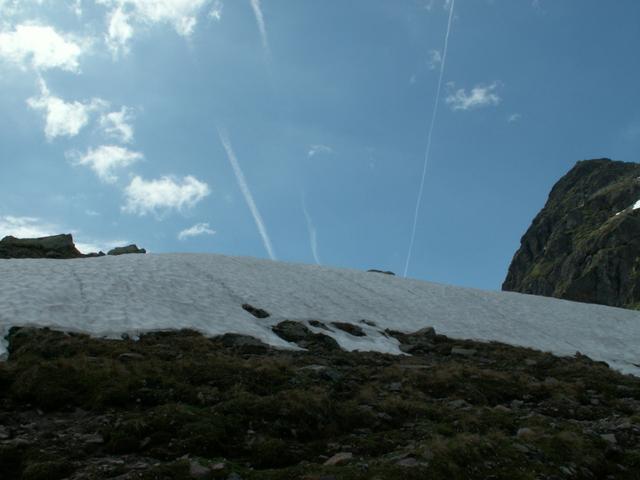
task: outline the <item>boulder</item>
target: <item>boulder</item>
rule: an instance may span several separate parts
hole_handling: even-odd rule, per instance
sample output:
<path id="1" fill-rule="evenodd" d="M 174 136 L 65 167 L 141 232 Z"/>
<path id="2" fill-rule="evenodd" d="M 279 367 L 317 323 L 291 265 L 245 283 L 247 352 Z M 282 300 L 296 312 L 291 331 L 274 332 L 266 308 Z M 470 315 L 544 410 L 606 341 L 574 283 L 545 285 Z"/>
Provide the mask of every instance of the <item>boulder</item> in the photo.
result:
<path id="1" fill-rule="evenodd" d="M 127 246 L 121 247 L 117 247 L 109 251 L 108 251 L 107 255 L 118 256 L 116 255 L 133 254 L 146 254 L 146 250 L 143 248 L 138 248 L 136 244 L 132 244 Z"/>

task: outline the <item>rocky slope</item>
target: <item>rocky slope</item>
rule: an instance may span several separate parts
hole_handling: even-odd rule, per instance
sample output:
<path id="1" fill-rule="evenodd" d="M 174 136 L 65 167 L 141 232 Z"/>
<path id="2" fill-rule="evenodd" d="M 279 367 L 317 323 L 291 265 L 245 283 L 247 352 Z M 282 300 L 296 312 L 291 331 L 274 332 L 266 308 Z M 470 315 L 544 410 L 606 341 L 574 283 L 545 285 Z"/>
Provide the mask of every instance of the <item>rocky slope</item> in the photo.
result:
<path id="1" fill-rule="evenodd" d="M 85 256 L 75 247 L 71 234 L 62 234 L 48 237 L 28 239 L 21 239 L 11 236 L 7 236 L 0 240 L 0 259 L 19 258 L 40 258 L 63 259 L 81 258 Z"/>
<path id="2" fill-rule="evenodd" d="M 522 238 L 520 248 L 515 255 L 502 288 L 504 290 L 635 309 L 640 308 L 640 209 L 633 208 L 640 199 L 640 164 L 599 159 L 578 162 L 553 188 L 546 204 Z"/>
<path id="3" fill-rule="evenodd" d="M 147 333 L 139 339 L 107 340 L 43 329 L 13 328 L 9 336 L 10 358 L 0 365 L 0 478 L 10 480 L 185 479 L 270 480 L 458 480 L 481 479 L 526 480 L 595 479 L 637 480 L 640 469 L 640 378 L 623 375 L 583 355 L 561 358 L 547 353 L 501 344 L 454 340 L 427 328 L 411 334 L 386 331 L 398 339 L 408 356 L 342 351 L 331 337 L 313 332 L 299 323 L 284 321 L 272 328 L 276 334 L 305 345 L 306 351 L 277 350 L 251 337 L 228 334 L 209 339 L 191 331 Z"/>
<path id="4" fill-rule="evenodd" d="M 7 236 L 0 240 L 0 259 L 65 259 L 88 258 L 106 256 L 103 252 L 84 254 L 79 251 L 76 247 L 71 234 L 61 234 L 57 235 L 37 238 L 18 238 L 11 236 Z M 127 246 L 115 248 L 109 251 L 107 255 L 115 256 L 127 254 L 144 254 L 147 250 L 138 248 L 135 244 Z"/>

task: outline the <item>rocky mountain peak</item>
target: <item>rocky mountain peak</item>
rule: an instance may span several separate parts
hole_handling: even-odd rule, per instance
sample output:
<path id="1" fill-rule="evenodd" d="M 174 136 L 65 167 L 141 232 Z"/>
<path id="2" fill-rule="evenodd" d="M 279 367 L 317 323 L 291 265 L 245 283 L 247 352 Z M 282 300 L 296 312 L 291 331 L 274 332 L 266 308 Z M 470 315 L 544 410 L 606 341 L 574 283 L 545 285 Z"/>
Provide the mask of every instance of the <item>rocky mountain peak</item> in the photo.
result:
<path id="1" fill-rule="evenodd" d="M 634 207 L 640 199 L 640 164 L 600 159 L 580 161 L 553 186 L 546 204 L 522 238 L 520 247 L 514 257 L 502 288 L 506 290 L 628 308 L 640 308 L 640 211 Z"/>

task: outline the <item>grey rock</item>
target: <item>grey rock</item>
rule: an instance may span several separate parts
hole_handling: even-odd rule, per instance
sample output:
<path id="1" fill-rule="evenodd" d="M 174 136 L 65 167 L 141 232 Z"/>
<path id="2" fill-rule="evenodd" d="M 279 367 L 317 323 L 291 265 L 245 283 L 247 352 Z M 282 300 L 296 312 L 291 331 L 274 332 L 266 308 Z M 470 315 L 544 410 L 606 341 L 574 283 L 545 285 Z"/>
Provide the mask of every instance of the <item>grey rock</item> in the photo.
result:
<path id="1" fill-rule="evenodd" d="M 412 457 L 408 457 L 398 461 L 396 464 L 399 466 L 404 467 L 410 468 L 419 466 L 420 462 L 416 459 Z"/>
<path id="2" fill-rule="evenodd" d="M 475 355 L 478 351 L 474 349 L 467 349 L 459 347 L 453 347 L 451 350 L 451 354 L 454 355 L 466 356 L 466 357 Z"/>
<path id="3" fill-rule="evenodd" d="M 334 455 L 326 461 L 324 463 L 325 466 L 334 466 L 343 465 L 350 462 L 353 458 L 353 454 L 349 452 L 341 452 Z"/>
<path id="4" fill-rule="evenodd" d="M 518 429 L 516 435 L 518 438 L 525 439 L 531 437 L 534 433 L 532 429 L 525 427 Z"/>
<path id="5" fill-rule="evenodd" d="M 107 255 L 115 256 L 127 254 L 146 254 L 146 250 L 143 248 L 138 248 L 136 244 L 132 244 L 127 246 L 121 247 L 117 247 L 107 252 Z"/>
<path id="6" fill-rule="evenodd" d="M 600 437 L 603 440 L 612 445 L 616 445 L 617 443 L 617 439 L 615 435 L 616 434 L 610 433 L 606 434 L 601 434 Z"/>
<path id="7" fill-rule="evenodd" d="M 211 469 L 202 465 L 194 459 L 190 461 L 189 471 L 190 477 L 197 480 L 206 480 L 212 477 L 212 473 Z"/>
<path id="8" fill-rule="evenodd" d="M 10 438 L 10 434 L 9 429 L 2 425 L 0 425 L 0 440 L 6 440 Z"/>

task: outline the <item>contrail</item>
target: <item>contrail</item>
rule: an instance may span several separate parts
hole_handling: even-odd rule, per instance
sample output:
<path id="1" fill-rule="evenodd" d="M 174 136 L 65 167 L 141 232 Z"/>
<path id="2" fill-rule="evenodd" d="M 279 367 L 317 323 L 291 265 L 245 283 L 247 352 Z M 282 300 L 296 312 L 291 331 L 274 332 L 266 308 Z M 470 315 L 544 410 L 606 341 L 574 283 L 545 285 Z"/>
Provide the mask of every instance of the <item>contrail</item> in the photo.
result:
<path id="1" fill-rule="evenodd" d="M 423 194 L 428 163 L 430 155 L 433 131 L 436 120 L 441 91 L 443 77 L 451 28 L 455 0 L 451 0 L 450 8 L 444 44 L 442 59 L 440 67 L 439 77 L 430 126 L 428 131 L 427 144 L 425 152 L 424 163 L 422 175 L 416 205 L 414 215 L 413 224 L 408 253 L 404 270 L 404 276 L 406 278 L 410 262 L 415 238 L 416 231 L 420 208 Z"/>
<path id="2" fill-rule="evenodd" d="M 240 166 L 232 147 L 226 130 L 222 128 L 218 128 L 218 132 L 220 140 L 223 145 L 228 157 L 230 163 L 234 171 L 237 181 L 247 204 L 251 212 L 266 250 L 269 256 L 273 260 L 277 260 L 263 220 L 260 214 Z"/>
<path id="3" fill-rule="evenodd" d="M 250 0 L 255 16 L 258 27 L 260 33 L 263 47 L 268 60 L 271 56 L 271 51 L 270 49 L 265 21 L 261 6 L 261 0 Z"/>
<path id="4" fill-rule="evenodd" d="M 318 252 L 317 237 L 317 231 L 314 225 L 310 215 L 307 209 L 305 199 L 303 194 L 302 201 L 302 207 L 303 211 L 307 224 L 310 240 L 310 245 L 313 257 L 317 265 L 321 265 L 321 263 Z"/>

